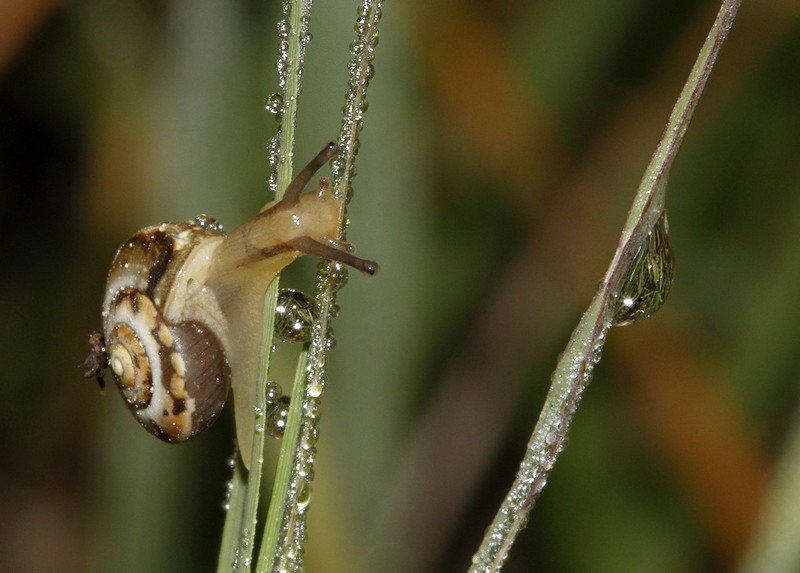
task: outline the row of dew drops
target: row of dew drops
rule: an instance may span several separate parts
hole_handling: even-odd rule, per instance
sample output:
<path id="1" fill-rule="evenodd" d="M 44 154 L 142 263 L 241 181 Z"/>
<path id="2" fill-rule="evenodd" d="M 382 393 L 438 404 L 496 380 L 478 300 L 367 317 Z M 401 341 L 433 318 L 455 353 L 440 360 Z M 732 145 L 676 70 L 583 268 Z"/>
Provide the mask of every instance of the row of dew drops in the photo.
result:
<path id="1" fill-rule="evenodd" d="M 277 66 L 280 92 L 271 94 L 266 100 L 265 109 L 274 115 L 280 127 L 267 146 L 267 157 L 270 173 L 267 186 L 275 196 L 278 190 L 278 168 L 286 159 L 280 152 L 284 115 L 290 101 L 284 95 L 288 93 L 291 58 L 290 52 L 292 28 L 290 24 L 291 2 L 285 0 L 282 5 L 285 17 L 277 24 L 279 36 L 279 52 Z M 320 414 L 318 397 L 322 391 L 322 384 L 315 388 L 308 387 L 308 395 L 304 404 L 306 422 L 303 427 L 300 439 L 301 453 L 298 477 L 291 485 L 290 499 L 294 499 L 294 510 L 303 515 L 311 499 L 311 489 L 310 482 L 313 478 L 313 464 L 316 453 L 317 425 Z M 307 343 L 310 339 L 315 316 L 313 299 L 304 293 L 290 289 L 284 289 L 279 292 L 275 318 L 275 334 L 280 340 L 291 343 Z M 267 384 L 264 409 L 257 408 L 255 413 L 257 421 L 256 430 L 278 439 L 282 437 L 287 423 L 290 401 L 289 397 L 274 380 L 268 380 Z M 278 558 L 289 562 L 280 562 L 280 570 L 297 570 L 302 567 L 300 559 L 307 534 L 303 523 L 300 523 L 289 546 L 284 555 L 280 548 Z M 303 66 L 305 46 L 311 41 L 311 35 L 308 29 L 309 17 L 304 3 L 299 26 L 299 51 L 295 62 L 298 67 L 298 82 Z M 251 563 L 253 533 L 248 527 L 242 531 L 242 539 L 235 553 L 247 556 L 244 564 L 249 570 Z M 223 507 L 228 512 L 234 487 L 233 480 L 228 480 Z M 237 458 L 235 454 L 227 462 L 231 469 L 235 468 Z"/>
<path id="2" fill-rule="evenodd" d="M 294 500 L 293 511 L 298 515 L 304 515 L 311 499 L 317 439 L 317 425 L 320 418 L 320 397 L 324 389 L 324 379 L 318 379 L 307 386 L 307 394 L 303 404 L 305 424 L 301 428 L 299 455 L 296 459 L 296 479 L 290 486 L 290 499 Z M 310 342 L 317 315 L 314 298 L 296 289 L 285 288 L 279 291 L 275 310 L 274 333 L 277 338 L 285 343 L 304 344 Z M 287 422 L 290 400 L 275 380 L 268 380 L 265 399 L 266 407 L 256 411 L 256 430 L 277 439 L 282 438 Z M 291 538 L 284 551 L 279 549 L 279 570 L 298 570 L 307 535 L 304 519 L 294 520 Z M 334 292 L 346 285 L 349 276 L 347 268 L 339 263 L 331 263 L 326 278 L 326 283 Z M 247 528 L 242 532 L 243 542 L 237 553 L 250 556 L 253 540 L 251 530 Z M 230 502 L 234 487 L 233 480 L 228 480 L 222 506 L 225 511 L 230 510 Z M 331 349 L 335 344 L 335 339 L 329 324 L 324 346 Z M 338 315 L 338 305 L 334 304 L 327 315 L 329 320 Z M 228 464 L 232 470 L 236 466 L 236 455 L 229 457 Z M 252 557 L 245 559 L 245 566 L 250 568 Z M 282 531 L 281 535 L 286 538 L 288 531 Z"/>
<path id="3" fill-rule="evenodd" d="M 303 404 L 306 422 L 301 431 L 299 465 L 295 482 L 291 484 L 290 499 L 294 500 L 294 511 L 298 514 L 304 514 L 311 500 L 311 483 L 316 454 L 317 426 L 320 416 L 319 396 L 322 390 L 321 386 L 317 388 L 309 387 L 307 397 Z M 310 340 L 315 314 L 313 299 L 305 293 L 292 289 L 283 289 L 279 292 L 276 306 L 274 331 L 277 338 L 288 343 L 306 343 Z M 267 383 L 264 409 L 256 407 L 256 431 L 277 439 L 282 438 L 287 422 L 290 400 L 278 383 L 271 379 Z M 307 535 L 304 520 L 300 520 L 295 523 L 292 538 L 285 551 L 279 550 L 279 570 L 297 571 Z M 244 555 L 243 564 L 248 570 L 252 565 L 252 550 L 255 527 L 245 528 L 242 532 L 242 540 L 237 548 L 235 562 Z M 227 483 L 222 507 L 225 511 L 229 511 L 235 482 L 231 479 Z M 233 454 L 227 462 L 231 471 L 236 467 L 237 455 Z"/>
<path id="4" fill-rule="evenodd" d="M 352 195 L 351 181 L 356 175 L 356 166 L 344 157 L 355 157 L 360 143 L 359 136 L 363 123 L 363 116 L 367 109 L 366 88 L 374 73 L 372 61 L 377 40 L 377 34 L 373 25 L 380 17 L 380 8 L 374 13 L 366 2 L 361 5 L 355 27 L 357 38 L 349 45 L 353 59 L 345 105 L 341 108 L 344 114 L 342 132 L 339 139 L 344 151 L 332 161 L 332 167 L 337 190 L 344 189 L 345 202 L 349 201 Z M 302 557 L 307 537 L 305 513 L 311 498 L 311 481 L 313 477 L 313 463 L 316 453 L 317 425 L 319 418 L 319 398 L 325 386 L 325 360 L 310 356 L 308 367 L 309 382 L 304 406 L 305 416 L 300 438 L 301 450 L 295 459 L 296 479 L 290 486 L 290 498 L 294 500 L 294 509 L 297 515 L 290 532 L 287 522 L 282 525 L 281 536 L 287 540 L 284 553 L 279 547 L 275 562 L 281 571 L 302 571 Z M 317 306 L 310 296 L 287 288 L 279 293 L 275 319 L 275 335 L 286 342 L 307 343 L 315 336 L 322 336 L 322 347 L 313 347 L 312 351 L 323 352 L 335 346 L 335 338 L 329 321 L 338 315 L 339 307 L 334 303 L 328 307 L 323 332 L 316 330 L 322 326 L 316 313 Z M 329 261 L 321 263 L 316 295 L 325 297 L 323 293 L 335 293 L 348 282 L 349 271 L 342 264 Z M 285 103 L 282 96 L 274 94 L 267 98 L 266 109 L 281 120 Z M 282 158 L 278 155 L 278 136 L 269 146 L 270 162 L 275 168 Z M 311 39 L 309 33 L 301 31 L 301 41 L 306 42 Z M 359 79 L 359 70 L 363 67 L 365 75 Z"/>
<path id="5" fill-rule="evenodd" d="M 324 370 L 310 377 L 304 404 L 305 416 L 300 438 L 301 450 L 295 460 L 297 478 L 290 486 L 290 498 L 294 500 L 294 510 L 301 519 L 296 519 L 284 552 L 279 547 L 275 562 L 280 570 L 295 571 L 302 569 L 302 554 L 307 536 L 304 515 L 311 499 L 311 481 L 313 477 L 313 464 L 316 453 L 317 425 L 319 418 L 319 398 L 325 386 Z M 360 85 L 351 78 L 343 111 L 345 115 L 342 137 L 347 155 L 354 156 L 358 149 L 359 141 L 358 137 L 368 105 L 364 92 L 367 84 L 374 74 L 372 62 L 377 36 L 369 22 L 370 10 L 366 3 L 361 5 L 355 28 L 358 37 L 350 46 L 355 65 L 362 65 L 366 57 L 366 77 Z M 275 320 L 275 334 L 281 341 L 306 344 L 311 340 L 317 319 L 314 300 L 304 293 L 290 289 L 283 289 L 278 296 Z M 284 1 L 284 11 L 288 17 L 278 24 L 280 45 L 278 66 L 280 93 L 270 94 L 265 103 L 265 107 L 281 125 L 287 105 L 286 96 L 288 83 L 290 34 L 288 19 L 290 4 Z M 264 430 L 269 435 L 280 438 L 286 425 L 289 402 L 275 382 L 270 382 L 267 392 L 267 412 L 263 412 Z M 323 266 L 322 285 L 327 292 L 336 292 L 345 285 L 348 279 L 348 270 L 340 264 L 329 262 Z M 280 129 L 268 144 L 268 160 L 271 170 L 268 184 L 273 193 L 277 193 L 278 166 L 286 159 L 280 152 Z M 350 182 L 356 175 L 356 167 L 337 158 L 333 163 L 335 181 L 345 181 L 345 199 L 350 200 L 351 192 Z M 299 72 L 301 72 L 305 46 L 312 39 L 308 29 L 308 17 L 304 13 L 301 17 L 300 35 Z M 330 349 L 336 344 L 333 332 L 326 320 L 323 348 Z M 327 320 L 333 319 L 338 313 L 338 306 L 334 303 L 327 311 Z M 285 540 L 289 532 L 285 522 L 280 533 Z M 229 505 L 229 494 L 224 505 Z"/>
<path id="6" fill-rule="evenodd" d="M 314 301 L 309 295 L 297 290 L 286 288 L 279 291 L 275 313 L 274 331 L 277 338 L 288 343 L 306 343 L 310 341 L 315 315 Z M 268 380 L 266 391 L 266 410 L 256 412 L 257 419 L 262 420 L 255 431 L 264 432 L 271 437 L 278 439 L 282 437 L 287 421 L 290 397 L 283 393 L 280 385 L 273 380 Z M 317 439 L 315 435 L 304 436 L 300 446 L 307 450 L 312 449 Z M 322 387 L 308 387 L 309 395 L 316 398 L 322 394 Z M 346 282 L 347 270 L 342 267 L 338 272 L 340 287 Z M 330 326 L 328 327 L 329 335 L 326 343 L 332 348 L 335 344 Z M 306 413 L 318 417 L 318 412 L 308 408 Z M 235 464 L 235 456 L 228 461 L 232 468 Z M 223 508 L 228 509 L 228 500 L 227 496 Z M 338 305 L 334 305 L 334 317 L 338 310 Z M 229 491 L 233 488 L 232 482 L 228 487 Z"/>
<path id="7" fill-rule="evenodd" d="M 366 89 L 374 74 L 373 58 L 378 39 L 374 24 L 381 18 L 380 8 L 373 9 L 366 1 L 359 8 L 355 29 L 357 37 L 349 46 L 353 58 L 350 69 L 350 79 L 345 100 L 342 132 L 339 139 L 344 151 L 331 162 L 337 191 L 343 186 L 346 203 L 352 198 L 351 181 L 357 174 L 355 165 L 344 158 L 357 156 L 360 143 L 359 136 L 367 108 Z M 319 398 L 325 386 L 324 359 L 317 361 L 313 355 L 308 363 L 309 380 L 305 405 L 306 423 L 301 431 L 301 455 L 296 458 L 298 482 L 291 485 L 296 510 L 302 517 L 310 501 L 316 438 L 316 427 L 319 417 Z M 314 301 L 307 294 L 287 289 L 279 293 L 275 321 L 275 335 L 286 342 L 308 343 L 320 326 Z M 280 570 L 302 570 L 301 558 L 307 536 L 306 521 L 301 517 L 295 521 L 294 529 L 285 554 L 277 556 Z M 349 270 L 340 263 L 329 261 L 320 264 L 320 280 L 317 285 L 317 296 L 338 292 L 348 282 Z M 329 321 L 338 315 L 339 307 L 334 303 L 328 307 L 322 338 L 323 348 L 316 348 L 317 352 L 328 350 L 335 345 L 335 338 Z M 274 94 L 267 98 L 266 109 L 281 120 L 284 101 L 281 96 Z M 281 161 L 277 154 L 277 145 L 270 145 L 270 160 Z M 301 32 L 301 40 L 305 42 L 311 39 L 310 33 Z M 316 363 L 322 370 L 314 371 Z M 364 74 L 358 72 L 363 68 Z"/>
<path id="8" fill-rule="evenodd" d="M 603 343 L 610 327 L 636 324 L 650 317 L 662 307 L 669 293 L 674 277 L 674 252 L 671 245 L 666 212 L 663 212 L 646 237 L 643 243 L 632 256 L 612 303 L 613 311 L 610 321 L 605 322 L 589 353 L 590 360 L 586 361 L 583 354 L 576 356 L 574 363 L 570 365 L 570 378 L 577 380 L 582 387 L 588 384 L 594 367 L 600 359 Z M 536 435 L 528 448 L 540 454 L 535 456 L 526 456 L 511 492 L 512 503 L 508 507 L 519 508 L 537 496 L 546 483 L 548 474 L 563 445 L 566 429 L 557 421 Z M 471 572 L 496 570 L 502 563 L 506 553 L 497 561 L 509 533 L 516 525 L 517 513 L 513 510 L 505 513 L 502 520 L 491 527 L 489 543 L 473 556 Z M 567 413 L 570 419 L 578 403 L 573 403 L 570 407 L 573 411 Z M 519 527 L 524 528 L 527 521 L 527 513 Z"/>
<path id="9" fill-rule="evenodd" d="M 670 290 L 674 275 L 674 255 L 671 247 L 666 214 L 663 214 L 647 236 L 643 245 L 634 255 L 616 298 L 613 319 L 610 325 L 621 326 L 638 323 L 653 315 L 663 304 Z M 287 288 L 279 291 L 275 314 L 275 335 L 284 342 L 305 344 L 310 341 L 315 317 L 315 307 L 313 298 L 303 292 Z M 256 413 L 263 423 L 257 429 L 276 439 L 282 437 L 288 413 L 289 397 L 282 393 L 281 387 L 270 379 L 266 392 L 266 411 Z M 296 485 L 295 503 L 299 512 L 304 512 L 312 498 L 310 482 L 313 478 L 313 466 L 317 438 L 316 423 L 305 428 L 300 442 L 305 454 L 299 473 L 302 481 Z M 311 399 L 305 405 L 307 417 L 314 421 L 319 419 L 319 397 L 323 391 L 323 386 L 310 386 L 308 390 Z M 335 291 L 347 284 L 348 270 L 340 264 L 334 264 L 329 278 Z M 229 481 L 223 508 L 228 509 L 233 483 Z M 529 474 L 541 474 L 540 469 L 547 463 L 531 464 Z M 330 347 L 336 343 L 331 331 L 327 340 Z M 592 365 L 600 359 L 599 350 L 592 357 Z M 547 442 L 557 441 L 551 434 L 556 432 L 550 431 Z M 338 313 L 338 307 L 334 305 L 331 318 Z M 232 468 L 235 464 L 235 456 L 228 461 Z M 591 367 L 583 375 L 590 374 Z M 543 481 L 538 488 L 544 487 Z"/>

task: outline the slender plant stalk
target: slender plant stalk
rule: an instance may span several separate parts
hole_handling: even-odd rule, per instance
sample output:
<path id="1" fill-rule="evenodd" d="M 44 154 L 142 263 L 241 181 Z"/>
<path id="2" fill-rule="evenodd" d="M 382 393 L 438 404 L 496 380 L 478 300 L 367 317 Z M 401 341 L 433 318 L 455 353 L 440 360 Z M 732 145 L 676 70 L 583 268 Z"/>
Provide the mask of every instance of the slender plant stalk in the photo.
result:
<path id="1" fill-rule="evenodd" d="M 279 200 L 292 178 L 292 161 L 301 73 L 304 59 L 304 49 L 308 36 L 307 31 L 308 13 L 311 7 L 311 0 L 288 0 L 282 5 L 286 17 L 280 25 L 279 82 L 281 90 L 279 115 L 280 125 L 276 138 L 277 148 L 275 155 L 269 159 L 275 164 L 275 198 Z M 236 459 L 233 478 L 230 482 L 227 512 L 218 564 L 218 571 L 251 571 L 263 466 L 264 431 L 263 420 L 255 419 L 250 471 L 245 470 L 240 460 Z M 260 364 L 253 415 L 267 410 L 266 393 L 274 329 L 274 310 L 276 305 L 280 276 L 276 276 L 267 288 L 264 307 L 264 329 L 260 357 Z"/>
<path id="2" fill-rule="evenodd" d="M 234 467 L 234 475 L 228 483 L 228 489 L 223 507 L 226 511 L 226 515 L 217 566 L 218 573 L 222 573 L 237 569 L 237 558 L 245 509 L 245 499 L 246 473 L 241 463 L 237 460 L 238 454 L 231 457 Z"/>
<path id="3" fill-rule="evenodd" d="M 301 420 L 304 415 L 303 408 L 290 408 L 285 429 L 282 439 L 281 453 L 276 470 L 270 507 L 263 536 L 262 547 L 256 571 L 262 572 L 276 570 L 280 567 L 281 571 L 292 570 L 285 565 L 290 558 L 287 549 L 293 545 L 294 529 L 290 523 L 288 527 L 284 527 L 284 522 L 292 513 L 291 509 L 295 504 L 298 493 L 293 486 L 293 471 L 294 453 L 299 447 Z M 302 352 L 299 359 L 290 400 L 290 404 L 303 404 L 307 390 L 304 373 L 307 359 L 307 352 Z"/>
<path id="4" fill-rule="evenodd" d="M 251 456 L 251 469 L 247 471 L 238 455 L 234 455 L 231 459 L 234 471 L 233 477 L 228 483 L 227 499 L 224 505 L 227 511 L 217 569 L 220 573 L 230 571 L 250 571 L 254 544 L 261 481 L 263 473 L 263 455 L 264 441 L 263 420 L 256 420 Z M 254 412 L 266 412 L 266 384 L 268 377 L 270 353 L 262 349 L 258 384 L 259 392 L 255 401 Z M 274 311 L 270 312 L 265 309 L 274 309 L 276 302 L 272 302 L 272 306 L 265 306 L 264 326 L 267 339 L 271 348 L 274 326 Z M 277 299 L 278 277 L 267 288 L 265 295 L 267 304 Z"/>
<path id="5" fill-rule="evenodd" d="M 790 573 L 800 570 L 800 409 L 795 414 L 793 426 L 788 438 L 784 453 L 781 457 L 767 502 L 752 544 L 744 558 L 740 569 L 741 573 L 756 573 L 767 571 L 774 573 Z"/>
<path id="6" fill-rule="evenodd" d="M 634 254 L 638 252 L 664 210 L 666 179 L 669 171 L 723 42 L 733 22 L 741 0 L 726 0 L 722 6 L 671 114 L 665 130 L 637 191 L 613 259 L 589 307 L 580 320 L 558 362 L 548 394 L 512 487 L 500 507 L 472 561 L 471 572 L 499 571 L 507 557 L 517 535 L 526 524 L 529 515 L 565 442 L 569 428 L 583 392 L 590 381 L 594 365 L 599 361 L 606 334 L 610 327 L 617 293 L 630 268 Z"/>
<path id="7" fill-rule="evenodd" d="M 316 452 L 317 426 L 320 405 L 319 398 L 326 384 L 325 371 L 329 352 L 333 342 L 329 328 L 338 289 L 343 285 L 346 269 L 335 263 L 324 261 L 320 263 L 315 291 L 315 317 L 310 344 L 302 353 L 297 367 L 289 414 L 286 425 L 258 567 L 258 571 L 279 570 L 296 570 L 302 567 L 302 557 L 307 536 L 306 519 Z M 366 108 L 367 88 L 373 73 L 372 61 L 377 40 L 377 27 L 381 14 L 381 0 L 365 0 L 359 8 L 356 24 L 357 38 L 352 47 L 351 73 L 344 111 L 342 129 L 339 136 L 340 153 L 333 163 L 334 178 L 333 187 L 340 196 L 339 238 L 344 239 L 344 223 L 346 219 L 346 203 L 351 195 L 351 186 L 360 133 Z"/>

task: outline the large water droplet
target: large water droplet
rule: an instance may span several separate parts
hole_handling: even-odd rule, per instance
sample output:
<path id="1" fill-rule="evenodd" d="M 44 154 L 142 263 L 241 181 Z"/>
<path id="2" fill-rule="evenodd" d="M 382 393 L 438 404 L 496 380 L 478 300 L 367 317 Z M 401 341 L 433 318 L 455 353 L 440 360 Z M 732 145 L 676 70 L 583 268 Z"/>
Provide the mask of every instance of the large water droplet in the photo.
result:
<path id="1" fill-rule="evenodd" d="M 670 290 L 674 276 L 674 255 L 670 240 L 666 211 L 664 211 L 646 238 L 641 248 L 634 256 L 627 275 L 623 281 L 616 299 L 616 307 L 613 318 L 613 326 L 621 326 L 634 324 L 652 316 L 663 304 Z"/>
<path id="2" fill-rule="evenodd" d="M 276 308 L 275 323 L 275 333 L 277 337 L 286 342 L 295 343 L 304 343 L 310 340 L 314 316 L 314 302 L 307 294 L 291 289 L 285 289 L 279 292 Z"/>

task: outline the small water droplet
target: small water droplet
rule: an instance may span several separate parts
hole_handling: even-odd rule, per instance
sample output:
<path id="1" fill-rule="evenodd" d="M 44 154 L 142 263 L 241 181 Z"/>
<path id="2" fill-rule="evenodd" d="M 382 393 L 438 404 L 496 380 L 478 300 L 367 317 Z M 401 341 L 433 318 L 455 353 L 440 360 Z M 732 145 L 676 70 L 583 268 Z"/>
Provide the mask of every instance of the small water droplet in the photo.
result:
<path id="1" fill-rule="evenodd" d="M 632 325 L 646 319 L 660 309 L 669 293 L 674 277 L 674 256 L 669 233 L 666 211 L 664 211 L 646 238 L 644 244 L 634 256 L 626 276 L 622 283 L 616 299 L 616 307 L 612 324 L 616 326 Z"/>
<path id="2" fill-rule="evenodd" d="M 285 36 L 288 35 L 290 27 L 289 23 L 287 19 L 281 19 L 277 24 L 278 31 L 281 36 Z"/>
<path id="3" fill-rule="evenodd" d="M 559 435 L 559 430 L 558 426 L 551 426 L 548 430 L 545 436 L 545 443 L 549 446 L 554 445 L 558 439 Z"/>
<path id="4" fill-rule="evenodd" d="M 313 299 L 304 293 L 291 289 L 284 289 L 279 292 L 276 308 L 275 323 L 275 333 L 278 338 L 286 342 L 295 343 L 304 343 L 310 340 L 314 316 L 314 304 Z"/>
<path id="5" fill-rule="evenodd" d="M 341 263 L 335 262 L 330 264 L 328 275 L 328 283 L 332 291 L 337 291 L 344 287 L 348 281 L 349 276 L 349 272 L 345 265 Z"/>
<path id="6" fill-rule="evenodd" d="M 266 393 L 265 396 L 267 404 L 273 404 L 278 401 L 282 394 L 282 390 L 280 386 L 275 381 L 271 379 L 267 381 Z"/>
<path id="7" fill-rule="evenodd" d="M 319 397 L 323 393 L 325 385 L 323 380 L 315 380 L 308 383 L 307 390 L 309 395 L 315 398 Z"/>
<path id="8" fill-rule="evenodd" d="M 227 480 L 225 484 L 225 490 L 224 497 L 222 505 L 223 510 L 227 512 L 230 508 L 230 501 L 232 496 L 235 485 L 233 480 Z"/>
<path id="9" fill-rule="evenodd" d="M 300 514 L 306 511 L 311 499 L 311 486 L 305 479 L 301 479 L 298 484 L 296 502 L 297 510 Z"/>
<path id="10" fill-rule="evenodd" d="M 317 432 L 316 428 L 308 428 L 302 436 L 301 443 L 301 447 L 305 450 L 310 450 L 316 446 L 317 440 Z"/>
<path id="11" fill-rule="evenodd" d="M 314 478 L 314 464 L 313 460 L 307 462 L 298 470 L 298 475 L 304 479 L 308 480 L 310 483 Z"/>
<path id="12" fill-rule="evenodd" d="M 221 232 L 223 229 L 222 224 L 217 221 L 217 219 L 206 214 L 200 214 L 195 217 L 194 224 L 201 228 L 206 229 L 217 232 Z"/>
<path id="13" fill-rule="evenodd" d="M 289 411 L 290 398 L 285 395 L 277 399 L 273 404 L 269 405 L 265 420 L 267 434 L 277 439 L 282 437 L 285 429 Z"/>
<path id="14" fill-rule="evenodd" d="M 312 399 L 308 399 L 305 404 L 305 416 L 312 420 L 316 420 L 320 417 L 321 411 L 320 404 L 318 400 Z"/>
<path id="15" fill-rule="evenodd" d="M 273 93 L 268 96 L 265 103 L 265 109 L 269 112 L 273 114 L 277 114 L 281 112 L 283 108 L 283 95 L 279 93 Z"/>
<path id="16" fill-rule="evenodd" d="M 238 549 L 241 555 L 249 555 L 251 551 L 249 551 L 252 542 L 249 529 L 245 527 L 242 531 Z"/>

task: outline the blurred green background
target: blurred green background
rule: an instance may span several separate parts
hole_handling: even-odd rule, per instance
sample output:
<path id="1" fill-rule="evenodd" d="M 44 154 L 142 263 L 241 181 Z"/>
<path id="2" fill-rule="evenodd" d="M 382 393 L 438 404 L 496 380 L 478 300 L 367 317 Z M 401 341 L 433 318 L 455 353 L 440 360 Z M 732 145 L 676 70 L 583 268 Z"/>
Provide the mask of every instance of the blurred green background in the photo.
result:
<path id="1" fill-rule="evenodd" d="M 540 407 L 555 361 L 613 254 L 634 191 L 718 7 L 718 1 L 422 0 L 385 4 L 347 236 L 383 268 L 374 280 L 354 275 L 339 299 L 342 309 L 324 402 L 306 562 L 308 571 L 463 571 L 511 480 Z M 117 246 L 141 226 L 210 213 L 231 229 L 267 202 L 265 148 L 277 125 L 263 104 L 276 87 L 278 2 L 36 0 L 0 6 L 0 212 L 3 221 L 0 350 L 5 368 L 0 389 L 0 572 L 174 572 L 215 570 L 233 429 L 230 413 L 201 437 L 181 446 L 164 445 L 139 428 L 115 392 L 80 377 L 88 330 L 98 326 L 105 273 Z M 613 330 L 564 452 L 508 562 L 507 571 L 677 572 L 729 570 L 747 548 L 782 445 L 796 412 L 800 340 L 800 7 L 795 1 L 745 2 L 672 171 L 667 202 L 677 261 L 677 280 L 664 310 L 643 325 Z M 315 4 L 301 98 L 295 166 L 302 164 L 338 132 L 357 2 L 339 0 Z M 295 264 L 284 284 L 310 289 L 314 260 Z M 281 348 L 273 377 L 285 387 L 291 379 L 293 348 Z"/>

